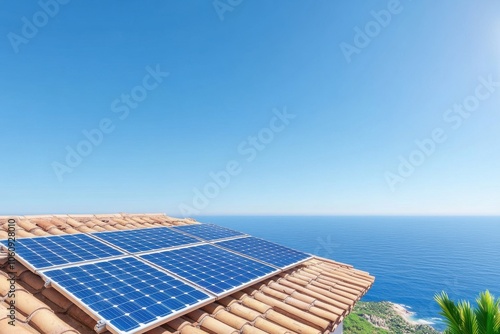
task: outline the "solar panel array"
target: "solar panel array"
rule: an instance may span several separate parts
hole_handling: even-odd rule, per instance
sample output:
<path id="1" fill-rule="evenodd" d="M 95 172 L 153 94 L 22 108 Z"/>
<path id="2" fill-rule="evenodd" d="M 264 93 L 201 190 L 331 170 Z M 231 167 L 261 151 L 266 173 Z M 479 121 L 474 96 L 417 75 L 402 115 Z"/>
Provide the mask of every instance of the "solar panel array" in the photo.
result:
<path id="1" fill-rule="evenodd" d="M 134 253 L 172 247 L 191 244 L 200 242 L 201 241 L 194 238 L 178 232 L 166 227 L 162 227 L 158 228 L 152 228 L 106 232 L 101 232 L 93 233 L 93 235 L 122 249 L 130 253 Z"/>
<path id="2" fill-rule="evenodd" d="M 286 267 L 301 261 L 305 260 L 310 257 L 310 255 L 270 242 L 254 237 L 250 237 L 246 238 L 218 242 L 217 245 L 231 250 L 254 258 L 278 267 Z"/>
<path id="3" fill-rule="evenodd" d="M 251 282 L 254 280 L 276 272 L 276 268 L 254 261 L 244 257 L 211 245 L 204 245 L 194 247 L 184 248 L 168 251 L 159 252 L 140 256 L 143 258 L 200 286 L 219 296 L 233 289 Z"/>
<path id="4" fill-rule="evenodd" d="M 244 236 L 245 234 L 237 231 L 211 224 L 195 224 L 191 225 L 188 225 L 173 227 L 173 229 L 184 232 L 197 237 L 204 240 L 209 241 L 227 238 L 240 236 Z"/>
<path id="5" fill-rule="evenodd" d="M 146 327 L 150 323 L 169 317 L 182 310 L 213 298 L 207 294 L 133 257 L 124 258 L 60 269 L 45 271 L 43 274 L 91 310 L 98 316 L 108 321 L 117 330 L 121 333 L 126 333 Z"/>
<path id="6" fill-rule="evenodd" d="M 16 240 L 16 255 L 35 271 L 46 277 L 59 290 L 78 303 L 96 318 L 104 320 L 109 329 L 116 333 L 133 333 L 146 330 L 158 323 L 163 323 L 184 313 L 244 287 L 274 275 L 286 267 L 307 259 L 309 255 L 229 229 L 209 224 L 198 224 L 175 227 L 165 227 L 130 230 L 29 238 L 24 238 Z"/>
<path id="7" fill-rule="evenodd" d="M 22 238 L 16 240 L 16 253 L 22 257 L 23 260 L 37 270 L 58 265 L 64 265 L 83 261 L 94 260 L 115 256 L 123 255 L 123 252 L 109 246 L 85 234 L 71 234 L 73 235 L 50 236 L 46 237 Z"/>

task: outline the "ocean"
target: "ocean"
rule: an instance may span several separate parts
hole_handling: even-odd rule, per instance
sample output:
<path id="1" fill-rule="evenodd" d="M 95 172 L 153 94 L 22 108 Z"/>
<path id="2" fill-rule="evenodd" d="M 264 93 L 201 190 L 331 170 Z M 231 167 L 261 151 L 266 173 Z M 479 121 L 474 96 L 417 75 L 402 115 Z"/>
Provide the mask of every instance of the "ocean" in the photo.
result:
<path id="1" fill-rule="evenodd" d="M 361 217 L 263 216 L 203 216 L 195 218 L 201 222 L 212 223 L 230 228 L 309 253 L 347 263 L 376 276 L 375 284 L 362 301 L 389 301 L 404 305 L 415 314 L 414 319 L 431 325 L 438 330 L 443 330 L 445 326 L 439 314 L 439 308 L 433 299 L 434 295 L 444 290 L 454 299 L 466 299 L 473 301 L 481 291 L 488 289 L 496 296 L 500 298 L 500 217 Z"/>

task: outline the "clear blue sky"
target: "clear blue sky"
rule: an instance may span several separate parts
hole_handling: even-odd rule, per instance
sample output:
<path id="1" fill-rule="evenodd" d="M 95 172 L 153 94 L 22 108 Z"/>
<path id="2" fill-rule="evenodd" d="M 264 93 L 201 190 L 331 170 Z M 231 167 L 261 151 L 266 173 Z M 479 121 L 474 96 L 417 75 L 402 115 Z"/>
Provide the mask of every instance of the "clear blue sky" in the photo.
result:
<path id="1" fill-rule="evenodd" d="M 244 0 L 229 9 L 220 0 L 218 12 L 211 1 L 71 1 L 56 8 L 48 6 L 52 18 L 35 1 L 10 1 L 0 4 L 0 155 L 0 214 L 139 212 L 163 212 L 180 216 L 188 207 L 200 214 L 500 214 L 500 85 L 500 3 L 496 1 L 401 1 L 398 5 L 391 1 L 284 1 Z M 422 159 L 415 141 L 431 137 L 436 128 L 441 142 Z M 96 137 L 98 145 L 86 146 L 83 131 L 98 128 L 101 121 L 109 122 L 103 138 Z M 76 149 L 78 145 L 91 151 L 73 168 L 66 163 L 67 148 Z M 237 172 L 215 189 L 209 173 L 224 170 L 229 162 Z M 135 89 L 136 97 L 147 91 L 147 98 L 128 108 L 121 98 Z M 159 83 L 149 76 L 147 67 L 170 73 Z M 469 102 L 470 115 L 466 119 L 450 107 Z M 275 118 L 276 111 L 295 115 L 285 123 Z M 247 137 L 260 134 L 267 142 L 252 143 Z M 411 159 L 419 164 L 410 167 L 399 158 Z M 358 34 L 368 28 L 371 37 Z M 380 24 L 371 11 L 379 11 Z M 483 85 L 479 78 L 494 83 Z M 265 130 L 272 124 L 278 131 Z M 144 90 L 143 79 L 151 90 Z"/>

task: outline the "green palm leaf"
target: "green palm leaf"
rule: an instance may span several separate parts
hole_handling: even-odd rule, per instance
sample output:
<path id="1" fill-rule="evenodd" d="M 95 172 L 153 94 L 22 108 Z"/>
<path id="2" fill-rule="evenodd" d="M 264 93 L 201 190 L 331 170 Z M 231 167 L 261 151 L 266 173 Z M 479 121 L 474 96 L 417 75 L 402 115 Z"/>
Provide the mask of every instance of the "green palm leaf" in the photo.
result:
<path id="1" fill-rule="evenodd" d="M 463 334 L 480 334 L 476 316 L 469 302 L 465 301 L 461 301 L 458 305 L 459 310 L 462 323 L 461 329 Z"/>
<path id="2" fill-rule="evenodd" d="M 450 334 L 461 334 L 461 327 L 462 322 L 459 309 L 457 307 L 454 302 L 449 299 L 448 295 L 444 291 L 440 295 L 436 295 L 435 299 L 440 306 L 442 311 L 440 313 L 443 317 L 444 315 L 448 328 L 446 332 Z"/>
<path id="3" fill-rule="evenodd" d="M 468 301 L 462 301 L 456 304 L 451 300 L 445 292 L 436 295 L 435 299 L 441 308 L 440 314 L 444 317 L 448 327 L 445 332 L 448 334 L 500 334 L 500 299 L 495 300 L 494 296 L 492 296 L 488 290 L 479 295 L 477 299 L 477 308 L 473 309 Z"/>
<path id="4" fill-rule="evenodd" d="M 495 301 L 494 297 L 490 294 L 489 290 L 480 294 L 477 300 L 478 307 L 475 311 L 476 316 L 481 334 L 500 334 L 500 308 L 499 310 L 500 299 Z"/>

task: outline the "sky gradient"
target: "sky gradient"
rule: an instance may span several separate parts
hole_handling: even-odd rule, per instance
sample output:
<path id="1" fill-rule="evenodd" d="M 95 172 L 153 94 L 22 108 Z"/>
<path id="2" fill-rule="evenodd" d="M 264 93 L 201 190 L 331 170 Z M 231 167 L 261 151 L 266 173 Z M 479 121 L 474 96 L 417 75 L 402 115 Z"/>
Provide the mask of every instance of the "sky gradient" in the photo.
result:
<path id="1" fill-rule="evenodd" d="M 0 155 L 0 215 L 58 213 L 161 212 L 171 215 L 250 214 L 325 215 L 333 214 L 422 215 L 500 215 L 500 3 L 496 1 L 459 2 L 373 1 L 361 4 L 345 1 L 268 2 L 263 0 L 234 2 L 186 1 L 109 1 L 103 2 L 61 1 L 22 2 L 10 0 L 0 4 Z"/>

